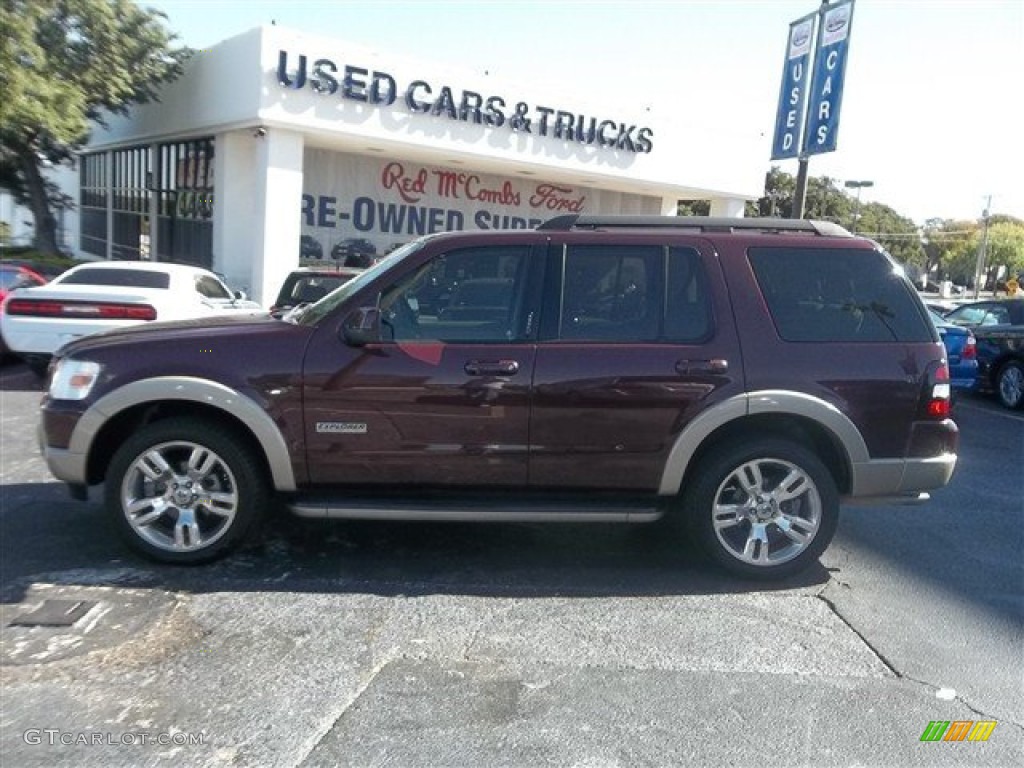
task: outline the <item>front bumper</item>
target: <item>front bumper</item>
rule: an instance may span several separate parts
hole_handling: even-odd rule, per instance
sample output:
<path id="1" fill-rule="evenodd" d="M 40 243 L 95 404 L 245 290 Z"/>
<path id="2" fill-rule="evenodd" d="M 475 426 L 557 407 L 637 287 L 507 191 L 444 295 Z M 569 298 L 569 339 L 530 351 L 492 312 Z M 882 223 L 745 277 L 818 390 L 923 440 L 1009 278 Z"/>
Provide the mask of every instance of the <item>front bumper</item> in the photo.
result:
<path id="1" fill-rule="evenodd" d="M 42 420 L 37 428 L 37 437 L 39 444 L 40 452 L 53 476 L 57 479 L 72 485 L 87 485 L 87 458 L 86 454 L 73 451 L 67 448 L 59 448 L 47 444 Z"/>

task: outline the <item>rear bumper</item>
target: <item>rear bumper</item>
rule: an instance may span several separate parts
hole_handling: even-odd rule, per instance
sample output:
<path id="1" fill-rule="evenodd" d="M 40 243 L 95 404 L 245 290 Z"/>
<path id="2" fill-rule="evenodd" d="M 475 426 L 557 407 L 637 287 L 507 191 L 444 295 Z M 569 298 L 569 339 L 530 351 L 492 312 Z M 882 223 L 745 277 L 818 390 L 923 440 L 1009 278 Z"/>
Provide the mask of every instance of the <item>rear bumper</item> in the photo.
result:
<path id="1" fill-rule="evenodd" d="M 874 460 L 854 465 L 852 489 L 846 501 L 869 500 L 873 502 L 919 500 L 920 494 L 946 486 L 953 475 L 957 460 L 956 453 L 946 453 L 935 457 L 925 458 Z"/>

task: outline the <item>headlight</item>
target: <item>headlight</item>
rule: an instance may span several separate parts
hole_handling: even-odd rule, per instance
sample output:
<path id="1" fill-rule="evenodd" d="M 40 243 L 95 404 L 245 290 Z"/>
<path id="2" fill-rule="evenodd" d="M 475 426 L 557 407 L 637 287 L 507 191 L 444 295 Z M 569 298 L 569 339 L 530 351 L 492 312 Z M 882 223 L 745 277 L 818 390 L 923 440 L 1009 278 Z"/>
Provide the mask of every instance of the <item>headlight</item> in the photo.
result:
<path id="1" fill-rule="evenodd" d="M 57 400 L 81 400 L 88 396 L 99 377 L 102 367 L 99 363 L 65 358 L 58 361 L 52 375 L 49 391 L 50 398 Z"/>

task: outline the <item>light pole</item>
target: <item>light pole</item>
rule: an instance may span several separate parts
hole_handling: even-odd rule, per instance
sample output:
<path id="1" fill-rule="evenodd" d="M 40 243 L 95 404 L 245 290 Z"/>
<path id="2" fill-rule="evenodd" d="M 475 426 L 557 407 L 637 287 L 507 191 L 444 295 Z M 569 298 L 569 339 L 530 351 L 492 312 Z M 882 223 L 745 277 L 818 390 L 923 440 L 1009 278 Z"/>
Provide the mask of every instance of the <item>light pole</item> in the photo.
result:
<path id="1" fill-rule="evenodd" d="M 844 182 L 844 187 L 857 190 L 856 201 L 856 206 L 853 224 L 851 228 L 855 234 L 859 220 L 861 209 L 861 190 L 866 187 L 873 187 L 874 182 L 869 180 L 848 180 Z"/>
<path id="2" fill-rule="evenodd" d="M 982 240 L 977 259 L 975 272 L 974 299 L 978 301 L 980 290 L 980 284 L 984 276 L 988 236 L 989 220 L 991 205 L 991 195 L 988 195 L 987 202 L 983 214 L 984 227 Z"/>

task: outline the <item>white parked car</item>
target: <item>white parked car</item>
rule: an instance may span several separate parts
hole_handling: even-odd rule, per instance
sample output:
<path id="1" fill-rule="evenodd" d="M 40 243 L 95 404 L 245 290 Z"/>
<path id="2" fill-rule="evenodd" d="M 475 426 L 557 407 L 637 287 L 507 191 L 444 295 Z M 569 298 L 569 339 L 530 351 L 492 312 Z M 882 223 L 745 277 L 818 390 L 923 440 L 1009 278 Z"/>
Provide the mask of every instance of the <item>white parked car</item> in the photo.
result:
<path id="1" fill-rule="evenodd" d="M 154 320 L 166 321 L 218 316 L 228 313 L 256 314 L 264 311 L 258 304 L 232 292 L 213 272 L 193 266 L 156 262 L 118 261 L 82 264 L 68 270 L 46 285 L 18 290 L 5 300 L 0 315 L 0 332 L 11 351 L 23 357 L 34 371 L 42 375 L 52 354 L 65 343 L 82 336 Z"/>

